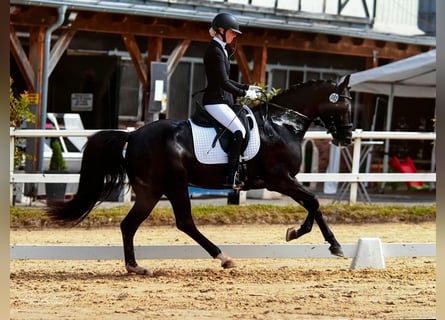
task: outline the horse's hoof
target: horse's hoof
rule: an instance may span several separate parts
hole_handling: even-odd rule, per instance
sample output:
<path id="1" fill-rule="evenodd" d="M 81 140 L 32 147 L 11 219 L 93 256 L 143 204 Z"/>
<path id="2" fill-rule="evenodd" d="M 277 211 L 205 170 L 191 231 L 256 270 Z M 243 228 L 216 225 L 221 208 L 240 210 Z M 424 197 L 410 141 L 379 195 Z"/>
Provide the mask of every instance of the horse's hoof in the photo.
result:
<path id="1" fill-rule="evenodd" d="M 344 254 L 340 245 L 335 245 L 337 246 L 330 246 L 329 249 L 332 255 L 334 255 L 340 257 L 344 257 Z"/>
<path id="2" fill-rule="evenodd" d="M 225 261 L 221 263 L 221 266 L 225 269 L 233 268 L 236 267 L 236 266 L 232 259 L 227 257 Z"/>
<path id="3" fill-rule="evenodd" d="M 149 273 L 150 272 L 146 269 L 142 267 L 138 266 L 131 266 L 127 265 L 126 268 L 127 272 L 130 273 L 134 273 L 140 275 L 148 275 Z"/>
<path id="4" fill-rule="evenodd" d="M 296 239 L 296 232 L 294 227 L 291 227 L 287 229 L 286 233 L 285 240 L 288 242 L 294 239 Z"/>
<path id="5" fill-rule="evenodd" d="M 290 241 L 296 239 L 297 239 L 310 231 L 309 229 L 309 231 L 306 229 L 301 228 L 297 230 L 296 231 L 294 227 L 289 227 L 286 233 L 286 241 Z"/>

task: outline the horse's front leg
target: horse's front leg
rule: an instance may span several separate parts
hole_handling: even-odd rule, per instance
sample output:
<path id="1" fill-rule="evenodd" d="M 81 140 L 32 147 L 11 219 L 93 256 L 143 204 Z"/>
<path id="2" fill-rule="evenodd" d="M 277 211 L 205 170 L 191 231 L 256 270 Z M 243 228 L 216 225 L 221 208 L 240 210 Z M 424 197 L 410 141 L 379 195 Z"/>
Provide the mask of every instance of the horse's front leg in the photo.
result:
<path id="1" fill-rule="evenodd" d="M 290 227 L 287 229 L 285 237 L 286 241 L 290 241 L 296 239 L 297 239 L 307 233 L 311 232 L 313 226 L 314 220 L 314 215 L 310 214 L 308 214 L 305 220 L 298 230 L 296 227 Z M 304 207 L 304 202 L 300 200 L 296 200 L 298 203 Z"/>
<path id="2" fill-rule="evenodd" d="M 319 209 L 313 211 L 308 211 L 308 215 L 305 221 L 297 231 L 294 226 L 287 229 L 286 236 L 286 241 L 290 241 L 298 238 L 307 233 L 311 231 L 314 219 L 317 223 L 323 235 L 325 240 L 330 243 L 331 246 L 329 248 L 331 254 L 342 257 L 344 256 L 341 246 L 335 237 L 333 233 L 329 227 L 324 217 Z M 319 200 L 315 199 L 317 205 Z M 305 208 L 307 207 L 303 205 Z"/>
<path id="3" fill-rule="evenodd" d="M 167 198 L 170 200 L 175 216 L 177 228 L 188 235 L 204 248 L 213 258 L 221 261 L 221 266 L 224 268 L 233 268 L 235 265 L 232 259 L 224 254 L 219 247 L 214 244 L 199 231 L 194 222 L 191 212 L 191 204 L 187 188 L 178 189 L 178 186 L 175 186 L 174 191 L 172 188 L 171 192 L 166 193 Z"/>
<path id="4" fill-rule="evenodd" d="M 286 241 L 290 241 L 298 238 L 311 231 L 315 219 L 324 238 L 330 245 L 329 250 L 334 255 L 343 257 L 344 255 L 341 246 L 333 234 L 319 208 L 319 202 L 314 193 L 307 190 L 299 183 L 295 180 L 290 188 L 289 186 L 282 188 L 280 192 L 291 197 L 301 205 L 308 211 L 308 215 L 303 223 L 298 230 L 294 227 L 288 228 L 286 235 Z"/>
<path id="5" fill-rule="evenodd" d="M 327 223 L 324 217 L 319 209 L 314 212 L 314 216 L 317 223 L 323 235 L 325 240 L 329 242 L 331 246 L 329 248 L 331 254 L 341 257 L 344 257 L 344 254 L 340 244 L 336 239 L 333 233 L 327 224 Z M 318 199 L 317 202 L 318 204 Z"/>

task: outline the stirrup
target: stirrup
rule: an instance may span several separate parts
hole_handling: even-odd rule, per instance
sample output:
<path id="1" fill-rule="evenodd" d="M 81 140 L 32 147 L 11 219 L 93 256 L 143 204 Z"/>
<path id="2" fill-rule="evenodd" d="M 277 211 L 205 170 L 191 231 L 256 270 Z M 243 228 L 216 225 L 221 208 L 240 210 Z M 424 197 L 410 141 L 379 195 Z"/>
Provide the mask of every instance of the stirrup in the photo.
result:
<path id="1" fill-rule="evenodd" d="M 238 191 L 241 190 L 244 185 L 244 183 L 243 182 L 239 180 L 239 173 L 237 172 L 236 171 L 232 178 L 231 176 L 227 176 L 225 186 L 227 186 L 231 187 L 234 191 Z"/>
<path id="2" fill-rule="evenodd" d="M 240 181 L 235 182 L 235 180 L 232 185 L 233 186 L 231 186 L 234 191 L 238 192 L 243 188 L 244 184 L 243 182 L 238 182 Z"/>

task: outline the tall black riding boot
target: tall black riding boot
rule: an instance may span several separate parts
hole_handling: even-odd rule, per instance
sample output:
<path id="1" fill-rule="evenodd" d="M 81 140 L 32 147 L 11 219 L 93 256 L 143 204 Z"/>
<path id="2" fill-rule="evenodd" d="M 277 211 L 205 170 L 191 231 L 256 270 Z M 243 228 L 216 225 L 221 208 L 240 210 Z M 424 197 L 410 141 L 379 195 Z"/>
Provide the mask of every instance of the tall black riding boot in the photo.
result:
<path id="1" fill-rule="evenodd" d="M 239 180 L 238 170 L 239 162 L 243 141 L 242 131 L 236 131 L 233 136 L 233 139 L 231 143 L 230 150 L 228 156 L 228 173 L 226 179 L 226 185 L 231 187 L 235 190 L 238 190 L 242 188 L 242 184 Z"/>

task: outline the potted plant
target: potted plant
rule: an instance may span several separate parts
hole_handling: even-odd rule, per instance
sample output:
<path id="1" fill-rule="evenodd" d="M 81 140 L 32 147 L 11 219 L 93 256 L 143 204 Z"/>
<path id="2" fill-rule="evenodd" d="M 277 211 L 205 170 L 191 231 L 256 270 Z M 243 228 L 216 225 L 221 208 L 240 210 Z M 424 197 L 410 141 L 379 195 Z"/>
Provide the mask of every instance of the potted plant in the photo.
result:
<path id="1" fill-rule="evenodd" d="M 65 161 L 63 157 L 61 145 L 59 141 L 53 138 L 50 145 L 52 150 L 52 155 L 50 159 L 49 170 L 46 171 L 46 173 L 66 173 L 67 166 Z M 56 202 L 63 202 L 65 198 L 66 187 L 66 183 L 46 183 L 45 186 L 46 190 L 47 204 L 50 205 Z"/>

